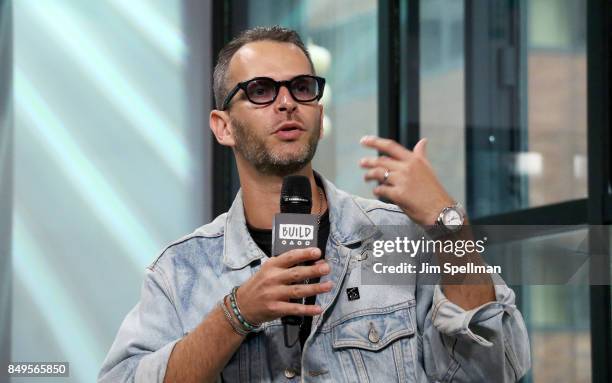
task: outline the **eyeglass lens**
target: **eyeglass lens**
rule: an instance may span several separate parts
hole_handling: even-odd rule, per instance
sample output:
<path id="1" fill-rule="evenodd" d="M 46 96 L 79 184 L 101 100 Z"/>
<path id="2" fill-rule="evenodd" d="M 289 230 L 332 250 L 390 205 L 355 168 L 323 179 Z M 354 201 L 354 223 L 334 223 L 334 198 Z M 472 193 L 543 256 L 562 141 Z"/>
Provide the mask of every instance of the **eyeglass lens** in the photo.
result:
<path id="1" fill-rule="evenodd" d="M 276 82 L 270 79 L 255 79 L 247 84 L 246 91 L 247 96 L 253 103 L 268 103 L 273 101 L 277 94 L 277 89 Z M 293 79 L 289 84 L 289 90 L 293 97 L 298 101 L 312 101 L 317 97 L 319 89 L 318 88 L 318 84 L 315 78 L 303 76 Z"/>

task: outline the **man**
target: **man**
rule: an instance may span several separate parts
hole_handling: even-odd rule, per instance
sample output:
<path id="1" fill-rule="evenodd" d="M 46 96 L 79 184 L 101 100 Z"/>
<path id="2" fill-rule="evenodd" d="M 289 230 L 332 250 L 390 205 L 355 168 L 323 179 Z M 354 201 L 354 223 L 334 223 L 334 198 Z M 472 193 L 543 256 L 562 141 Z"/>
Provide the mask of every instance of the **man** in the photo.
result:
<path id="1" fill-rule="evenodd" d="M 242 187 L 229 211 L 166 248 L 147 270 L 140 303 L 127 315 L 100 372 L 99 382 L 317 381 L 488 382 L 517 381 L 530 366 L 529 346 L 524 323 L 514 304 L 514 294 L 504 283 L 493 285 L 489 276 L 480 284 L 407 285 L 399 286 L 360 285 L 356 266 L 372 233 L 365 229 L 374 225 L 403 225 L 414 237 L 420 237 L 426 225 L 435 225 L 442 211 L 463 214 L 437 180 L 426 156 L 426 140 L 421 140 L 411 152 L 392 141 L 367 136 L 361 143 L 386 155 L 362 160 L 360 165 L 367 169 L 364 179 L 380 181 L 374 194 L 392 201 L 394 205 L 347 195 L 312 170 L 311 161 L 322 133 L 323 106 L 319 103 L 325 81 L 316 77 L 310 56 L 296 32 L 278 27 L 250 29 L 231 42 L 221 51 L 214 75 L 216 109 L 210 113 L 210 126 L 218 142 L 233 149 Z M 274 214 L 278 213 L 282 180 L 285 175 L 305 175 L 310 181 L 313 199 L 312 211 L 321 221 L 318 249 L 295 250 L 270 258 L 270 232 Z M 287 346 L 281 316 L 298 315 L 308 318 L 299 330 L 299 341 Z M 307 298 L 306 304 L 289 302 L 297 298 Z"/>

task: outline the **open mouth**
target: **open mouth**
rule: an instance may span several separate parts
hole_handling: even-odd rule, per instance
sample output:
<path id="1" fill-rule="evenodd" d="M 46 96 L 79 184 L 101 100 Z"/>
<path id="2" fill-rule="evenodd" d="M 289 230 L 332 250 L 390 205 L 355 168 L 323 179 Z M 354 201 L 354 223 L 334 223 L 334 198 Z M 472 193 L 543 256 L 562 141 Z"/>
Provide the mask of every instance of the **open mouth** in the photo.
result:
<path id="1" fill-rule="evenodd" d="M 301 129 L 297 127 L 288 127 L 280 129 L 277 131 L 288 132 L 294 131 L 298 130 L 296 131 L 301 131 Z"/>
<path id="2" fill-rule="evenodd" d="M 291 121 L 287 121 L 285 122 L 280 124 L 275 133 L 281 131 L 283 131 L 304 130 L 299 123 Z"/>
<path id="3" fill-rule="evenodd" d="M 295 139 L 301 135 L 304 130 L 298 125 L 296 124 L 287 124 L 286 126 L 282 126 L 282 127 L 276 130 L 275 135 L 280 138 L 286 140 L 290 140 Z"/>

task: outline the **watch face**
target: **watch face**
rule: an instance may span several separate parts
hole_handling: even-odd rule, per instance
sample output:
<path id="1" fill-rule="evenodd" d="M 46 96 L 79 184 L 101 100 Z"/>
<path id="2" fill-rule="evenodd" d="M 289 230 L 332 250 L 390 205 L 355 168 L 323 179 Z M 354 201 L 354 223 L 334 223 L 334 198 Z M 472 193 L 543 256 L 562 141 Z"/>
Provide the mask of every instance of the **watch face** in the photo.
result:
<path id="1" fill-rule="evenodd" d="M 456 209 L 452 208 L 446 211 L 443 217 L 443 221 L 444 225 L 448 227 L 453 228 L 460 226 L 463 224 L 463 217 Z"/>

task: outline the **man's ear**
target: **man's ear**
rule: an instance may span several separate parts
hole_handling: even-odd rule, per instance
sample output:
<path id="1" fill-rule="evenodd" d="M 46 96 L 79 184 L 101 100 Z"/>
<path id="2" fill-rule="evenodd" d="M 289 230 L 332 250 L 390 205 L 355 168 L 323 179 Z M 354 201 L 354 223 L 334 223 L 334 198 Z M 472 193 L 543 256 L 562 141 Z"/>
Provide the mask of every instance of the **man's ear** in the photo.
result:
<path id="1" fill-rule="evenodd" d="M 231 125 L 228 113 L 216 109 L 211 111 L 209 119 L 209 124 L 212 131 L 215 137 L 219 144 L 226 146 L 232 147 L 236 144 L 231 130 Z"/>

